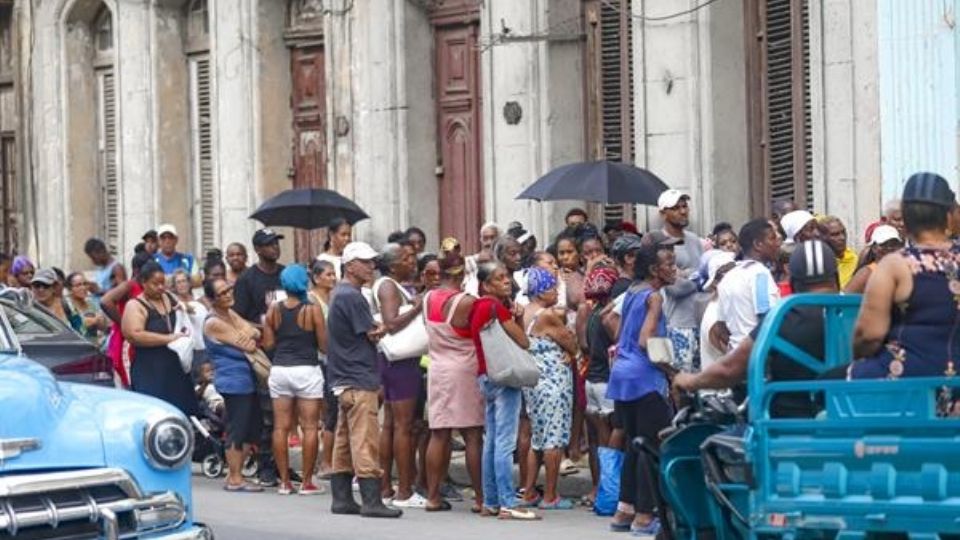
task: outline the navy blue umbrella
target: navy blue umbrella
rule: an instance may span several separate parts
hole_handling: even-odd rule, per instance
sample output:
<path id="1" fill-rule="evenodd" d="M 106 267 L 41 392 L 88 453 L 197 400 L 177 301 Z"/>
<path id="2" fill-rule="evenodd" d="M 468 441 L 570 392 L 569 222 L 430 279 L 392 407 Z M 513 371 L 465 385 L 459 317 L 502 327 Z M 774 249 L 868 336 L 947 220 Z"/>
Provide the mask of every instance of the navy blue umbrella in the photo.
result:
<path id="1" fill-rule="evenodd" d="M 351 224 L 370 217 L 355 203 L 334 190 L 320 188 L 302 188 L 283 191 L 264 202 L 250 218 L 258 220 L 266 226 L 286 226 L 301 229 L 311 230 L 325 227 L 335 218 L 343 218 Z"/>
<path id="2" fill-rule="evenodd" d="M 570 163 L 549 172 L 524 190 L 516 198 L 543 201 L 568 200 L 581 200 L 609 204 L 635 204 L 656 205 L 659 195 L 669 188 L 663 181 L 650 171 L 624 163 L 605 161 Z"/>

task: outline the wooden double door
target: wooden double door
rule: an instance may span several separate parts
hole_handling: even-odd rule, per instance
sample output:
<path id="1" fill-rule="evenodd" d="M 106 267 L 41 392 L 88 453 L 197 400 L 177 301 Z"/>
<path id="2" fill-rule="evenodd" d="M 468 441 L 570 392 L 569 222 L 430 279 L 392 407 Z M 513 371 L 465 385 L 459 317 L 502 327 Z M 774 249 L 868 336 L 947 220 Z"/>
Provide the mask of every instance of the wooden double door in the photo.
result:
<path id="1" fill-rule="evenodd" d="M 439 8 L 432 16 L 435 45 L 435 68 L 437 120 L 440 237 L 453 236 L 459 239 L 466 253 L 479 250 L 479 228 L 484 220 L 482 158 L 480 57 L 477 41 L 479 30 L 479 6 L 475 0 L 468 0 Z"/>
<path id="2" fill-rule="evenodd" d="M 322 188 L 327 186 L 327 139 L 324 49 L 321 44 L 291 48 L 291 64 L 292 88 L 291 105 L 293 121 L 293 188 Z M 295 231 L 295 260 L 302 262 L 308 262 L 322 251 L 326 231 Z"/>

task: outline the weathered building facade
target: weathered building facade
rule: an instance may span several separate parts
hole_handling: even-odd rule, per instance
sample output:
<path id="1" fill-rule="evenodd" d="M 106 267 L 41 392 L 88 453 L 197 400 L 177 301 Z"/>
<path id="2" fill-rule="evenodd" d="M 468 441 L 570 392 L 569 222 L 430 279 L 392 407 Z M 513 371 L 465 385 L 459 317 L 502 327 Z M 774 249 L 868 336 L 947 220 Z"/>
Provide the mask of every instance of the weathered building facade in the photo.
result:
<path id="1" fill-rule="evenodd" d="M 544 204 L 513 200 L 523 187 L 557 165 L 585 159 L 622 159 L 652 169 L 669 184 L 692 193 L 695 225 L 703 230 L 719 219 L 737 222 L 766 211 L 771 199 L 786 197 L 845 219 L 853 229 L 877 215 L 885 187 L 898 185 L 884 160 L 895 153 L 881 145 L 881 101 L 895 103 L 896 85 L 881 93 L 878 54 L 895 2 L 881 0 L 299 0 L 0 0 L 0 174 L 4 249 L 30 253 L 42 263 L 84 267 L 83 240 L 96 235 L 127 256 L 144 231 L 166 221 L 178 225 L 183 247 L 198 252 L 236 240 L 247 242 L 257 225 L 246 217 L 267 197 L 289 187 L 326 186 L 355 199 L 373 218 L 357 227 L 357 236 L 378 243 L 391 231 L 415 224 L 427 231 L 432 246 L 441 235 L 456 235 L 473 248 L 481 221 L 523 221 L 541 238 L 557 228 L 569 203 Z M 285 254 L 303 259 L 319 248 L 320 234 L 299 233 L 287 239 Z M 610 217 L 626 213 L 645 225 L 656 225 L 654 210 L 606 208 Z"/>

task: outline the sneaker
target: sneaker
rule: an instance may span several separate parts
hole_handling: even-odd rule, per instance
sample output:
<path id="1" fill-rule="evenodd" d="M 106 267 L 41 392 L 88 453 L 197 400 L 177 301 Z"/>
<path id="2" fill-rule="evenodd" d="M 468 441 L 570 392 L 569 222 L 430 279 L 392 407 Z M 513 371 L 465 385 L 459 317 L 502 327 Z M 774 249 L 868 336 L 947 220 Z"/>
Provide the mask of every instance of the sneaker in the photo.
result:
<path id="1" fill-rule="evenodd" d="M 299 495 L 304 496 L 318 495 L 323 493 L 326 491 L 321 487 L 317 487 L 314 483 L 310 482 L 305 482 L 301 487 L 298 493 Z"/>
<path id="2" fill-rule="evenodd" d="M 441 497 L 449 501 L 453 501 L 458 502 L 463 501 L 463 496 L 459 489 L 452 485 L 453 484 L 445 483 L 441 486 Z"/>
<path id="3" fill-rule="evenodd" d="M 295 491 L 292 482 L 286 482 L 278 486 L 277 490 L 277 494 L 285 496 L 290 495 Z"/>
<path id="4" fill-rule="evenodd" d="M 278 479 L 276 473 L 271 469 L 261 472 L 258 477 L 258 484 L 263 487 L 274 487 L 278 486 Z"/>
<path id="5" fill-rule="evenodd" d="M 408 498 L 409 499 L 402 500 L 394 498 L 392 502 L 392 506 L 399 508 L 416 508 L 421 509 L 426 507 L 427 503 L 427 499 L 415 493 Z"/>
<path id="6" fill-rule="evenodd" d="M 303 483 L 303 479 L 301 475 L 297 472 L 291 469 L 289 471 L 289 476 L 292 482 L 296 484 L 301 484 Z"/>

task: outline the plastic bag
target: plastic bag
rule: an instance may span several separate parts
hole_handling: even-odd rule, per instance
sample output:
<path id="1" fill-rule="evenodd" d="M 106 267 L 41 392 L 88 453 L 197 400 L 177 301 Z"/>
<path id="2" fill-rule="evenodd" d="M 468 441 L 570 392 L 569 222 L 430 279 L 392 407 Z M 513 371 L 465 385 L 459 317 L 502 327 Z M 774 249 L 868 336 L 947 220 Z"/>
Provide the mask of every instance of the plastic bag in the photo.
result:
<path id="1" fill-rule="evenodd" d="M 598 447 L 597 452 L 600 475 L 598 488 L 593 510 L 598 516 L 610 516 L 615 513 L 620 495 L 620 480 L 624 457 L 623 452 L 614 448 Z"/>

